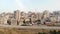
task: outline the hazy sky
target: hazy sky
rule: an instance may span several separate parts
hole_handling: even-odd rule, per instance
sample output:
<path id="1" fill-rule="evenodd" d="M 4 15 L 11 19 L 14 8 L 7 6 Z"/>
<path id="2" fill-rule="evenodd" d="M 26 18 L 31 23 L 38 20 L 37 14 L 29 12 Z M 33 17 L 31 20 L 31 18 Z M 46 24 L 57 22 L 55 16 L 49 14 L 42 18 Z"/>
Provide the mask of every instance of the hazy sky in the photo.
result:
<path id="1" fill-rule="evenodd" d="M 6 12 L 10 12 L 11 10 L 11 12 L 18 9 L 21 10 L 23 10 L 27 12 L 27 10 L 32 10 L 36 9 L 38 11 L 39 10 L 41 12 L 45 10 L 48 10 L 52 12 L 52 11 L 56 10 L 60 10 L 60 0 L 0 0 L 0 13 L 5 11 Z"/>

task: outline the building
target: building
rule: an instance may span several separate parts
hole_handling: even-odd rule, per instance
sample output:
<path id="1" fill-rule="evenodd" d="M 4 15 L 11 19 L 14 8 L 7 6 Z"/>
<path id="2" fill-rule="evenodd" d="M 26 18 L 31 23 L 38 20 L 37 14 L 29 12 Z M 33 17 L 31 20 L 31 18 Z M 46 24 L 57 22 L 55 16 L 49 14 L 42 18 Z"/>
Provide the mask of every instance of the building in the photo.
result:
<path id="1" fill-rule="evenodd" d="M 50 12 L 47 10 L 46 9 L 43 13 L 44 20 L 46 18 L 48 18 L 50 17 Z"/>
<path id="2" fill-rule="evenodd" d="M 19 25 L 21 14 L 19 10 L 15 10 L 17 11 L 14 11 L 14 18 L 16 19 L 17 23 L 17 25 Z"/>
<path id="3" fill-rule="evenodd" d="M 20 16 L 21 18 L 20 12 L 21 11 L 17 10 L 15 11 L 14 12 L 14 18 L 18 21 L 20 21 Z"/>
<path id="4" fill-rule="evenodd" d="M 8 24 L 7 21 L 8 20 L 7 17 L 1 17 L 0 15 L 0 24 L 8 25 L 6 24 Z"/>
<path id="5" fill-rule="evenodd" d="M 17 22 L 15 18 L 11 18 L 10 21 L 11 21 L 11 25 L 17 25 Z"/>

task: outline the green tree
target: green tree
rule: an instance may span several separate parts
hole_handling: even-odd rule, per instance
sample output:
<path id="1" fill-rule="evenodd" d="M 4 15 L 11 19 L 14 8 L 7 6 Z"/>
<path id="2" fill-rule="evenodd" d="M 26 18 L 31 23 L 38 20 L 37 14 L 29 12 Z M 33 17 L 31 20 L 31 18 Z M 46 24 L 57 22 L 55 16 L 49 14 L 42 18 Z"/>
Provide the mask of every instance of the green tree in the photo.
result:
<path id="1" fill-rule="evenodd" d="M 44 32 L 43 32 L 43 34 L 48 34 Z"/>
<path id="2" fill-rule="evenodd" d="M 7 22 L 10 26 L 11 25 L 11 21 L 7 20 Z"/>
<path id="3" fill-rule="evenodd" d="M 50 34 L 56 34 L 57 33 L 56 30 L 52 30 L 54 31 L 50 31 Z"/>
<path id="4" fill-rule="evenodd" d="M 55 34 L 60 34 L 60 31 L 59 31 Z"/>
<path id="5" fill-rule="evenodd" d="M 38 32 L 38 34 L 42 34 L 44 33 Z"/>

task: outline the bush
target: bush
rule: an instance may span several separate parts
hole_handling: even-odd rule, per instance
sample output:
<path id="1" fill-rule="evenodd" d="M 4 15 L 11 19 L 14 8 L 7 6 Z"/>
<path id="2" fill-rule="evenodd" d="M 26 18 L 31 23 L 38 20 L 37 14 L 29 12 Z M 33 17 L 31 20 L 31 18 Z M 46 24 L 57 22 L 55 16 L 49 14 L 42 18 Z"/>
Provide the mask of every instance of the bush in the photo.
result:
<path id="1" fill-rule="evenodd" d="M 50 31 L 50 34 L 56 34 L 57 33 L 56 30 L 52 30 L 54 31 Z"/>
<path id="2" fill-rule="evenodd" d="M 38 34 L 43 34 L 40 32 L 38 32 Z"/>

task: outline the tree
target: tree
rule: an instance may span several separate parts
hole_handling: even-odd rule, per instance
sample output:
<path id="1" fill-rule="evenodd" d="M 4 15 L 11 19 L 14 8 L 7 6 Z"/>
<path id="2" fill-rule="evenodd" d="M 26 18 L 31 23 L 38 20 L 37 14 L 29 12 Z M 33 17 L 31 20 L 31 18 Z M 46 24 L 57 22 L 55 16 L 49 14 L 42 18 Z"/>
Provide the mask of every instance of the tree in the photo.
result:
<path id="1" fill-rule="evenodd" d="M 57 33 L 56 30 L 52 30 L 54 31 L 50 31 L 50 34 L 56 34 Z"/>
<path id="2" fill-rule="evenodd" d="M 30 19 L 30 23 L 32 24 L 31 17 Z"/>
<path id="3" fill-rule="evenodd" d="M 37 20 L 38 23 L 36 24 L 40 24 L 41 20 Z"/>
<path id="4" fill-rule="evenodd" d="M 25 23 L 25 20 L 22 22 Z"/>
<path id="5" fill-rule="evenodd" d="M 43 34 L 48 34 L 44 32 L 43 32 Z"/>
<path id="6" fill-rule="evenodd" d="M 60 34 L 60 31 L 59 31 L 55 34 Z"/>
<path id="7" fill-rule="evenodd" d="M 7 20 L 7 22 L 10 26 L 11 25 L 11 21 Z"/>
<path id="8" fill-rule="evenodd" d="M 38 32 L 38 34 L 43 34 L 40 32 Z"/>

